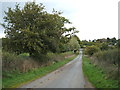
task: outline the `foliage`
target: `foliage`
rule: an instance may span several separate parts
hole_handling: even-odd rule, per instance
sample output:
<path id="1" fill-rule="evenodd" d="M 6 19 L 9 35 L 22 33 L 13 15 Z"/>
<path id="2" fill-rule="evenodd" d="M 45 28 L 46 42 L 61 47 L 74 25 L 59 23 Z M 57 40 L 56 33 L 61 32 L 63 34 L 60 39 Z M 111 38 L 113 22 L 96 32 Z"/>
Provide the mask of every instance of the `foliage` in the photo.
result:
<path id="1" fill-rule="evenodd" d="M 29 57 L 24 56 L 23 58 L 23 55 L 19 55 L 19 56 L 13 53 L 5 52 L 6 51 L 2 52 L 2 70 L 5 71 L 12 71 L 17 70 L 21 71 L 21 69 L 23 65 L 22 66 L 23 63 L 26 59 L 29 60 Z M 32 64 L 33 64 L 33 63 L 32 62 Z"/>
<path id="2" fill-rule="evenodd" d="M 47 65 L 51 64 L 51 63 L 60 61 L 64 59 L 65 57 L 73 55 L 73 54 L 72 52 L 68 52 L 57 54 L 59 53 L 54 53 L 50 52 L 45 55 L 42 54 L 37 57 L 33 58 L 28 56 L 30 55 L 27 53 L 23 53 L 19 55 L 13 54 L 15 53 L 3 52 L 2 55 L 2 67 L 3 71 L 12 71 L 17 70 L 21 72 L 25 72 L 34 68 L 36 68 Z"/>
<path id="3" fill-rule="evenodd" d="M 89 46 L 87 47 L 86 47 L 84 52 L 86 52 L 84 53 L 88 55 L 91 56 L 95 53 L 99 51 L 99 48 L 95 46 Z"/>
<path id="4" fill-rule="evenodd" d="M 49 51 L 54 52 L 60 52 L 60 45 L 63 38 L 64 41 L 64 37 L 66 37 L 62 35 L 67 32 L 71 32 L 75 33 L 76 32 L 74 27 L 68 29 L 63 26 L 67 23 L 70 24 L 69 20 L 64 17 L 61 16 L 61 12 L 60 12 L 53 10 L 53 13 L 51 14 L 46 11 L 45 10 L 43 5 L 41 3 L 40 5 L 35 3 L 36 2 L 28 2 L 30 3 L 26 3 L 24 7 L 21 9 L 19 6 L 19 4 L 16 5 L 15 9 L 8 8 L 8 12 L 5 12 L 6 16 L 4 17 L 4 21 L 7 22 L 1 25 L 5 28 L 6 38 L 8 39 L 4 40 L 3 39 L 3 44 L 5 40 L 5 44 L 6 44 L 4 48 L 10 51 L 14 52 L 18 54 L 23 53 L 29 53 L 33 58 L 34 56 L 36 57 L 40 55 L 41 54 L 45 54 Z M 68 34 L 69 37 L 72 34 Z"/>
<path id="5" fill-rule="evenodd" d="M 84 40 L 80 41 L 80 44 L 81 48 L 85 48 L 85 47 L 94 45 L 101 48 L 103 50 L 108 50 L 106 49 L 112 48 L 112 50 L 115 46 L 116 48 L 116 43 L 117 45 L 119 40 L 115 40 L 117 39 L 114 37 L 113 38 L 109 38 L 105 39 L 106 38 L 99 39 L 95 39 L 91 41 L 92 40 L 86 41 L 88 40 Z"/>
<path id="6" fill-rule="evenodd" d="M 9 39 L 7 38 L 2 38 L 2 50 L 4 51 L 8 51 L 6 52 L 10 51 L 9 52 L 13 50 L 9 47 L 13 46 L 11 45 Z M 14 48 L 13 47 L 13 49 L 14 49 Z"/>
<path id="7" fill-rule="evenodd" d="M 66 41 L 64 38 L 65 41 L 60 44 L 60 48 L 61 52 L 66 52 L 75 50 L 79 50 L 80 46 L 79 42 L 80 42 L 79 38 L 75 35 L 71 35 L 73 36 L 69 37 L 69 39 L 66 38 Z"/>
<path id="8" fill-rule="evenodd" d="M 100 49 L 103 50 L 108 50 L 108 48 L 109 48 L 107 43 L 103 43 L 100 45 Z"/>
<path id="9" fill-rule="evenodd" d="M 118 80 L 116 80 L 109 78 L 110 79 L 106 78 L 107 76 L 103 70 L 105 69 L 103 67 L 102 69 L 98 67 L 93 65 L 92 63 L 91 65 L 91 60 L 89 58 L 85 57 L 83 57 L 83 70 L 84 74 L 88 77 L 88 79 L 95 87 L 96 88 L 118 88 Z"/>
<path id="10" fill-rule="evenodd" d="M 120 39 L 118 39 L 117 47 L 120 48 Z"/>
<path id="11" fill-rule="evenodd" d="M 108 43 L 112 45 L 115 45 L 113 44 L 117 43 L 117 41 L 115 37 L 111 38 L 112 39 L 108 38 L 107 39 L 107 43 Z"/>
<path id="12" fill-rule="evenodd" d="M 95 56 L 99 62 L 104 61 L 108 63 L 117 65 L 118 67 L 118 56 L 120 56 L 119 53 L 120 55 L 120 51 L 116 48 L 117 49 L 112 49 L 104 51 L 100 51 L 94 54 L 94 58 Z"/>
<path id="13" fill-rule="evenodd" d="M 69 48 L 69 50 L 78 50 L 80 47 L 78 40 L 77 38 L 76 40 L 76 36 L 75 36 L 71 37 L 71 38 L 68 44 Z"/>
<path id="14" fill-rule="evenodd" d="M 11 61 L 18 60 L 16 58 L 18 57 L 14 54 L 12 54 L 8 52 L 3 52 L 2 55 L 2 60 Z"/>
<path id="15" fill-rule="evenodd" d="M 22 57 L 29 57 L 29 53 L 23 53 L 18 56 Z"/>
<path id="16" fill-rule="evenodd" d="M 107 77 L 109 78 L 118 79 L 119 75 L 118 76 L 118 71 L 120 56 L 120 51 L 116 48 L 117 49 L 113 49 L 104 51 L 100 51 L 94 54 L 94 58 L 93 61 L 94 59 L 93 63 L 105 70 L 106 74 L 107 72 Z"/>
<path id="17" fill-rule="evenodd" d="M 80 40 L 77 35 L 72 35 L 75 37 L 79 44 L 80 44 L 81 41 Z"/>
<path id="18" fill-rule="evenodd" d="M 14 88 L 18 87 L 20 85 L 31 81 L 41 77 L 49 73 L 50 72 L 51 72 L 62 66 L 72 60 L 77 56 L 75 55 L 76 56 L 69 57 L 61 61 L 55 62 L 57 63 L 52 63 L 51 65 L 45 66 L 31 70 L 27 72 L 23 73 L 22 73 L 18 71 L 10 72 L 11 71 L 5 72 L 2 73 L 4 74 L 8 77 L 4 78 L 3 79 L 3 85 L 2 83 L 4 89 L 5 88 L 12 88 L 10 87 Z M 65 54 L 67 54 L 66 52 Z"/>
<path id="19" fill-rule="evenodd" d="M 0 37 L 0 56 L 1 58 L 2 50 L 2 39 Z"/>

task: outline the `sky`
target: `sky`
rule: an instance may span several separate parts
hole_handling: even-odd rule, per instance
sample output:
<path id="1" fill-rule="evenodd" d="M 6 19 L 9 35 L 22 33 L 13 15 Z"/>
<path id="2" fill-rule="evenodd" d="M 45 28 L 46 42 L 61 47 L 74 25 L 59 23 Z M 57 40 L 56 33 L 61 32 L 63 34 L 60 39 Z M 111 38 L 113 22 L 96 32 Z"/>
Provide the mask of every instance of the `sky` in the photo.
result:
<path id="1" fill-rule="evenodd" d="M 0 0 L 0 22 L 3 22 L 4 11 L 6 11 L 8 6 L 14 8 L 15 4 L 15 2 L 19 1 L 21 6 L 23 7 L 24 3 L 25 2 L 30 1 L 34 1 L 37 3 L 43 3 L 43 4 L 48 12 L 52 12 L 53 8 L 58 11 L 62 11 L 63 12 L 62 16 L 66 17 L 68 19 L 72 22 L 72 25 L 69 25 L 76 27 L 76 29 L 80 32 L 76 35 L 81 39 L 79 40 L 90 40 L 102 38 L 107 38 L 107 37 L 111 38 L 115 37 L 118 38 L 118 1 L 120 1 L 120 0 L 8 0 Z M 4 30 L 0 25 L 0 38 L 5 36 L 4 31 Z M 67 27 L 69 27 L 68 24 Z"/>

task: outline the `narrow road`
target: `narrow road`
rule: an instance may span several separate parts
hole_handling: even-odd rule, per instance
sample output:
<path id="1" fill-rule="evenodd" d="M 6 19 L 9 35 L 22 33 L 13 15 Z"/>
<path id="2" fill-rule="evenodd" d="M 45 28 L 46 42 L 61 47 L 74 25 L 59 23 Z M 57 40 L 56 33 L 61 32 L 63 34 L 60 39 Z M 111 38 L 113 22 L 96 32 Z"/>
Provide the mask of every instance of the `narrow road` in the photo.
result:
<path id="1" fill-rule="evenodd" d="M 27 84 L 20 87 L 21 88 L 84 88 L 85 82 L 82 70 L 82 51 L 80 51 L 80 54 L 73 60 L 57 70 L 43 77 L 33 81 Z"/>

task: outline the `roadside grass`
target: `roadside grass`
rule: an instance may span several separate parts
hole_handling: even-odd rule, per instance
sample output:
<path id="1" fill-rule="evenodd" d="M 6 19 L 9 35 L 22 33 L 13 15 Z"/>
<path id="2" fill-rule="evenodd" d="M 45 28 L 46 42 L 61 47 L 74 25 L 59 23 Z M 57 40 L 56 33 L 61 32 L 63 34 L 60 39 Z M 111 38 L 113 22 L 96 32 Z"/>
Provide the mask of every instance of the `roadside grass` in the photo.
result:
<path id="1" fill-rule="evenodd" d="M 9 73 L 11 72 L 7 72 L 4 74 L 8 74 L 10 75 L 7 75 L 11 77 L 3 78 L 2 80 L 3 84 L 3 88 L 15 88 L 19 87 L 19 86 L 34 80 L 43 76 L 57 69 L 70 61 L 74 59 L 77 55 L 74 55 L 74 56 L 67 58 L 61 61 L 59 61 L 55 63 L 48 66 L 44 66 L 39 68 L 34 69 L 24 73 L 21 73 L 18 71 L 13 72 Z"/>
<path id="2" fill-rule="evenodd" d="M 83 71 L 85 76 L 87 76 L 88 80 L 92 83 L 95 88 L 118 88 L 118 81 L 116 80 L 108 79 L 107 80 L 106 75 L 101 68 L 99 68 L 96 66 L 95 66 L 91 63 L 89 58 L 84 56 L 83 57 Z"/>

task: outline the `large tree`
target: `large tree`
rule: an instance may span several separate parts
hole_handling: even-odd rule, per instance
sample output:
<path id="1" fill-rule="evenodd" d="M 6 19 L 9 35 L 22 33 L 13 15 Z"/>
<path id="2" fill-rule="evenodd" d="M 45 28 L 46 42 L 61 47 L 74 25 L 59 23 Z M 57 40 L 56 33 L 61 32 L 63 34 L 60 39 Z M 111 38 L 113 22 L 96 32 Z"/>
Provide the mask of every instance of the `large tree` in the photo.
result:
<path id="1" fill-rule="evenodd" d="M 22 8 L 19 7 L 19 4 L 16 5 L 15 9 L 8 8 L 8 12 L 5 12 L 6 16 L 4 18 L 5 23 L 1 25 L 5 28 L 6 38 L 9 39 L 9 47 L 11 48 L 10 50 L 15 52 L 19 54 L 20 53 L 28 53 L 32 56 L 33 56 L 37 55 L 41 53 L 44 54 L 48 51 L 56 52 L 60 51 L 59 49 L 61 44 L 62 38 L 63 40 L 65 36 L 63 34 L 67 32 L 75 32 L 75 28 L 73 27 L 68 29 L 64 26 L 66 23 L 70 24 L 69 20 L 64 17 L 61 16 L 61 12 L 58 12 L 54 10 L 53 11 L 52 13 L 47 13 L 49 12 L 45 11 L 44 6 L 41 4 L 37 4 L 34 2 L 28 2 L 30 3 L 26 3 L 24 7 Z M 69 35 L 71 35 L 70 33 Z"/>

